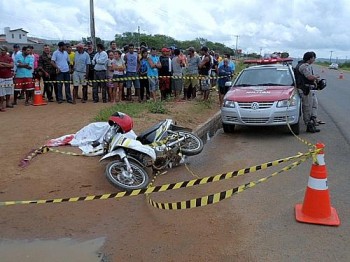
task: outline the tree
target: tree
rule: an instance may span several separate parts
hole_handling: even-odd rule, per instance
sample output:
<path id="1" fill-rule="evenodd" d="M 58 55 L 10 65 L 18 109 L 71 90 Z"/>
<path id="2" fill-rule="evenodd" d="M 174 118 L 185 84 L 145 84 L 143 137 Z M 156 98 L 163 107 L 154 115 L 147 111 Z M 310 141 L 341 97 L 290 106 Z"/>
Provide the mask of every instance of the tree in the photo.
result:
<path id="1" fill-rule="evenodd" d="M 213 42 L 209 41 L 204 38 L 198 38 L 191 40 L 180 41 L 168 36 L 159 34 L 152 35 L 148 35 L 143 33 L 140 34 L 132 32 L 123 32 L 125 33 L 115 35 L 115 40 L 119 48 L 121 48 L 125 45 L 132 43 L 138 48 L 137 44 L 143 42 L 147 43 L 147 47 L 153 47 L 157 49 L 161 49 L 163 47 L 171 47 L 173 46 L 177 48 L 185 50 L 190 47 L 194 47 L 198 52 L 202 46 L 206 45 L 209 49 L 214 51 L 220 54 L 227 54 L 232 55 L 234 54 L 234 50 L 228 47 L 221 43 Z"/>

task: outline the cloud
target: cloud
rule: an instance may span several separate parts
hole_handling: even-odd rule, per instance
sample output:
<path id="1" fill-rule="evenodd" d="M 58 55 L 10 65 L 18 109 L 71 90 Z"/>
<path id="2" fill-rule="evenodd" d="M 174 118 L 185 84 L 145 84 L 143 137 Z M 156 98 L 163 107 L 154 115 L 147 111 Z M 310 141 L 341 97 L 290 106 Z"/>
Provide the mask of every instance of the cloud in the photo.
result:
<path id="1" fill-rule="evenodd" d="M 151 34 L 164 34 L 179 40 L 190 40 L 200 37 L 215 42 L 221 42 L 234 48 L 238 39 L 238 48 L 246 52 L 268 53 L 275 51 L 286 51 L 295 56 L 301 56 L 305 51 L 314 50 L 320 56 L 328 56 L 331 49 L 335 56 L 347 56 L 349 51 L 350 31 L 348 24 L 348 15 L 350 11 L 348 0 L 329 1 L 319 0 L 271 0 L 267 1 L 255 0 L 223 0 L 219 1 L 207 0 L 196 1 L 186 0 L 178 0 L 174 2 L 159 0 L 131 0 L 122 4 L 115 0 L 99 0 L 94 2 L 96 36 L 106 40 L 112 40 L 116 34 L 120 34 L 124 32 L 137 32 L 139 26 L 142 33 Z M 83 37 L 90 35 L 90 16 L 89 1 L 48 0 L 44 1 L 36 0 L 0 0 L 1 19 L 0 27 L 23 28 L 33 36 L 40 36 L 50 39 L 74 39 L 79 40 Z"/>

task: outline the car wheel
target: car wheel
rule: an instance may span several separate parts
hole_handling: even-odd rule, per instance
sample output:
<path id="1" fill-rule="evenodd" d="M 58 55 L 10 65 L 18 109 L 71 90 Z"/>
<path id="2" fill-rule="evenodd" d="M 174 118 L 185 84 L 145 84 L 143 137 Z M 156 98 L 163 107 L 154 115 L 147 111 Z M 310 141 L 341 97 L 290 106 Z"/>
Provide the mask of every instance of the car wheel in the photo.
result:
<path id="1" fill-rule="evenodd" d="M 223 129 L 225 133 L 232 133 L 234 131 L 235 125 L 222 123 Z"/>
<path id="2" fill-rule="evenodd" d="M 291 125 L 290 124 L 291 130 L 292 130 L 294 134 L 299 135 L 300 131 L 300 121 L 299 119 L 298 123 Z"/>

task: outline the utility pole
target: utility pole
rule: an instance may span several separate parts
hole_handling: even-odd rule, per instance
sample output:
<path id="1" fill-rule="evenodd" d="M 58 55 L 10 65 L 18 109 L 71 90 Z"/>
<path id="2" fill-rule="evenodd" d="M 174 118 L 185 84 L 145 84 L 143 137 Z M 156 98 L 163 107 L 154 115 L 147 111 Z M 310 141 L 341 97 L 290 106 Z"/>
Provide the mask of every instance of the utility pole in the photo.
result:
<path id="1" fill-rule="evenodd" d="M 140 50 L 140 26 L 138 26 L 138 44 L 137 47 L 138 45 L 138 50 Z"/>
<path id="2" fill-rule="evenodd" d="M 94 9 L 94 5 L 93 0 L 90 0 L 90 24 L 91 40 L 93 44 L 95 50 L 96 48 L 96 41 L 95 30 L 95 26 Z"/>
<path id="3" fill-rule="evenodd" d="M 332 55 L 333 51 L 330 51 L 330 62 L 329 60 L 330 64 L 332 61 Z"/>
<path id="4" fill-rule="evenodd" d="M 239 35 L 234 35 L 235 38 L 236 36 L 236 42 L 235 51 L 235 55 L 237 59 L 237 52 L 238 48 L 237 50 L 238 46 L 238 41 Z"/>

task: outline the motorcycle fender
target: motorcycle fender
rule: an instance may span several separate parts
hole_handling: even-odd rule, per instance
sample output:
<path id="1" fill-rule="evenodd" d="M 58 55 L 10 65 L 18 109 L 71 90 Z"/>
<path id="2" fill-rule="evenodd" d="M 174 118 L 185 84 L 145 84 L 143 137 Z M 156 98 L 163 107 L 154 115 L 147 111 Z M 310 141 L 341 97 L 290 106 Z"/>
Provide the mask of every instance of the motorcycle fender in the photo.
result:
<path id="1" fill-rule="evenodd" d="M 124 138 L 121 139 L 117 141 L 116 142 L 116 143 L 112 145 L 112 148 L 118 148 L 120 147 L 134 150 L 142 153 L 147 155 L 153 159 L 154 161 L 156 158 L 156 154 L 154 150 L 154 149 L 147 145 L 143 145 L 140 141 L 132 139 Z"/>
<path id="2" fill-rule="evenodd" d="M 99 160 L 100 162 L 108 158 L 113 157 L 117 155 L 119 155 L 120 159 L 123 159 L 126 155 L 124 149 L 120 148 L 115 150 L 111 152 L 110 152 L 105 155 Z"/>

